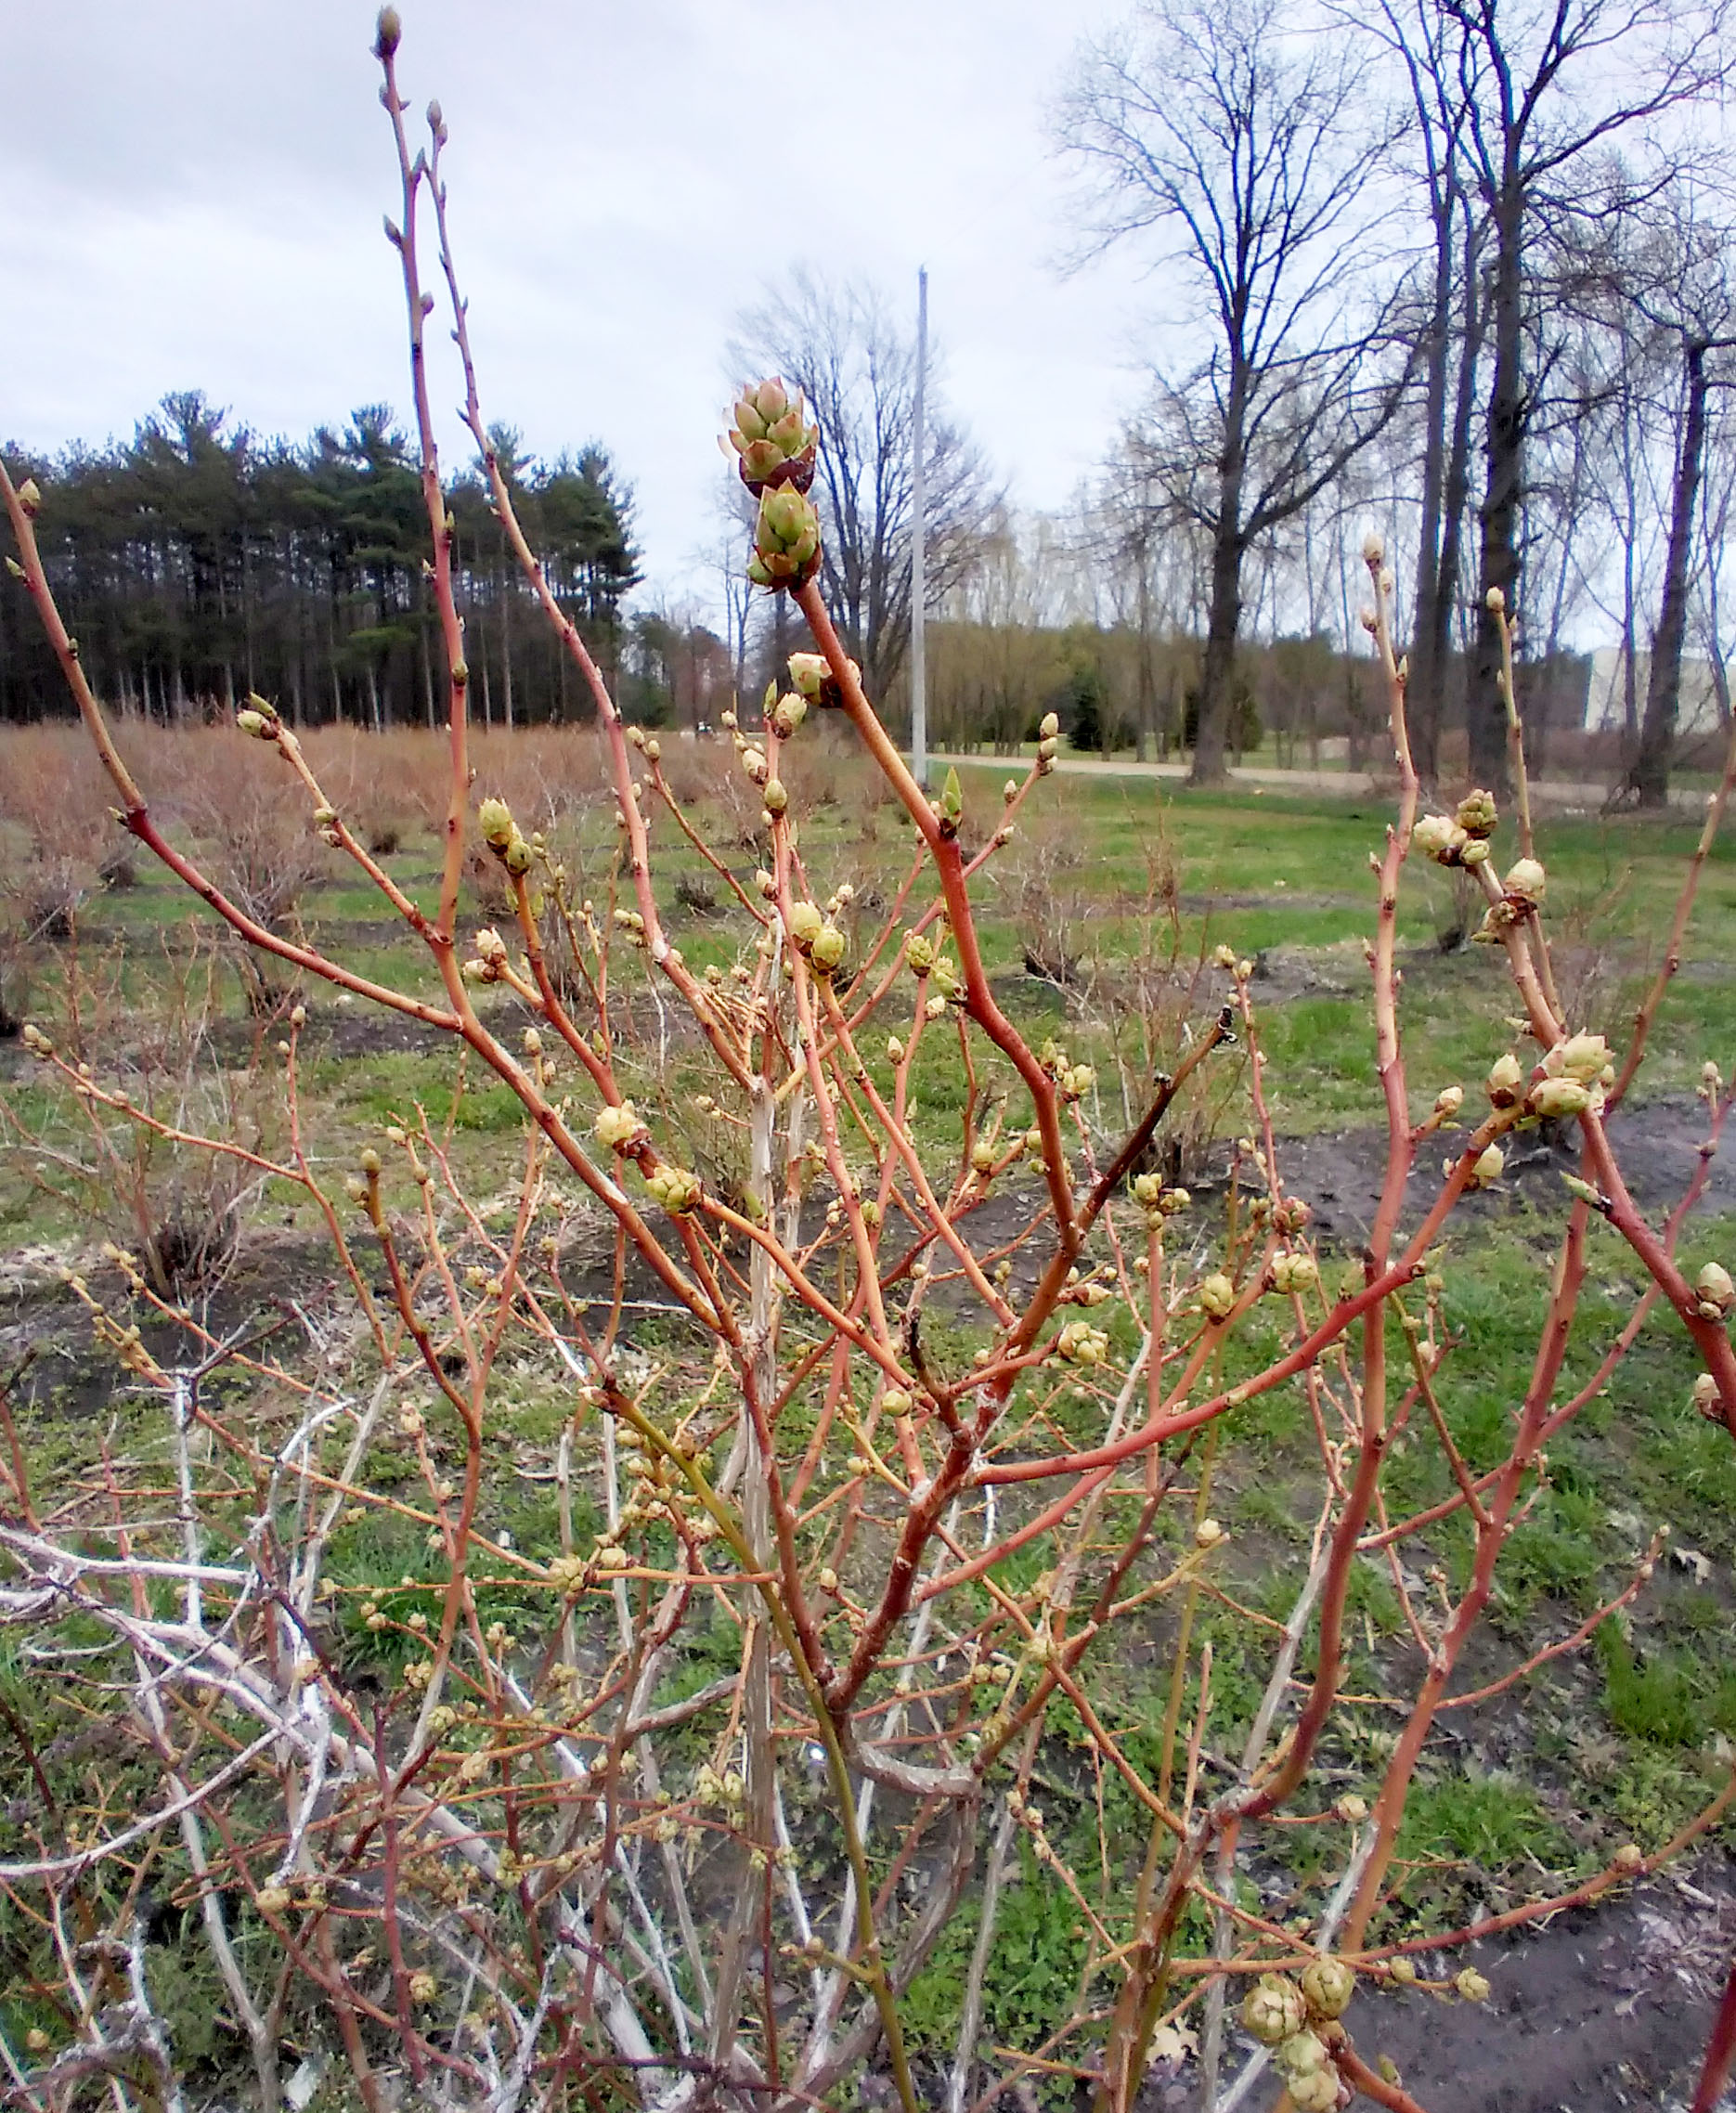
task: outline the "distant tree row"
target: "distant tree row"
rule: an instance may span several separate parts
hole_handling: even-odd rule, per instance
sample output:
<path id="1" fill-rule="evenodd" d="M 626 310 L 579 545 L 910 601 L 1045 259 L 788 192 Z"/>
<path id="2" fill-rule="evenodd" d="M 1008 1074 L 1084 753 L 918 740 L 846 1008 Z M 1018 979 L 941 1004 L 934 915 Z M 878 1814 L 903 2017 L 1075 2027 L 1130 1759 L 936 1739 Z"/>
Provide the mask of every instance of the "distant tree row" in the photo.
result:
<path id="1" fill-rule="evenodd" d="M 263 440 L 194 392 L 169 395 L 125 444 L 44 458 L 8 447 L 13 473 L 33 474 L 45 496 L 40 527 L 56 590 L 96 682 L 121 707 L 171 724 L 259 691 L 297 722 L 344 719 L 373 727 L 432 722 L 444 708 L 440 644 L 423 578 L 428 530 L 413 454 L 385 405 L 360 407 L 340 432 L 322 427 L 303 444 Z M 611 673 L 656 674 L 656 654 L 628 636 L 623 601 L 639 578 L 629 495 L 601 447 L 535 462 L 508 431 L 497 435 L 524 523 L 557 595 Z M 474 706 L 482 719 L 507 725 L 588 716 L 590 706 L 529 603 L 478 480 L 461 476 L 448 489 Z M 21 595 L 0 595 L 0 718 L 23 720 L 65 709 L 65 694 Z"/>

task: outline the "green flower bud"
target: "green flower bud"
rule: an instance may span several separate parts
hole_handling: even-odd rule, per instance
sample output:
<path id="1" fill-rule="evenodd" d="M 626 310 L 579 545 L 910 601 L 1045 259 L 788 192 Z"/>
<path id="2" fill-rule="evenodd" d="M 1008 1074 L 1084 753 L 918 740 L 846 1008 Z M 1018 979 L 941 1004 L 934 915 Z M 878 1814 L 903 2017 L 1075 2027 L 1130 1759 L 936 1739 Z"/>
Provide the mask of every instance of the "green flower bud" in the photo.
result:
<path id="1" fill-rule="evenodd" d="M 1333 2113 L 1339 2103 L 1340 2084 L 1336 2069 L 1329 2065 L 1292 2078 L 1289 2086 L 1290 2100 L 1297 2113 Z"/>
<path id="2" fill-rule="evenodd" d="M 1275 2058 L 1280 2068 L 1292 2080 L 1307 2077 L 1320 2070 L 1328 2061 L 1327 2050 L 1323 2042 L 1314 2033 L 1305 2029 L 1289 2037 L 1276 2047 Z"/>
<path id="3" fill-rule="evenodd" d="M 1445 815 L 1425 815 L 1414 826 L 1411 844 L 1421 853 L 1442 863 L 1453 862 L 1467 842 L 1467 833 L 1459 823 Z"/>
<path id="4" fill-rule="evenodd" d="M 1542 901 L 1546 889 L 1546 875 L 1544 866 L 1535 859 L 1521 858 L 1509 869 L 1503 881 L 1504 892 L 1510 901 L 1529 905 Z"/>
<path id="5" fill-rule="evenodd" d="M 482 802 L 478 811 L 478 824 L 485 841 L 498 853 L 504 853 L 515 832 L 511 810 L 505 802 L 498 797 L 488 797 Z"/>
<path id="6" fill-rule="evenodd" d="M 893 1387 L 886 1390 L 882 1395 L 880 1405 L 884 1413 L 895 1418 L 906 1416 L 911 1413 L 913 1404 L 913 1395 L 909 1391 L 899 1387 Z"/>
<path id="7" fill-rule="evenodd" d="M 738 456 L 739 474 L 749 489 L 760 495 L 775 487 L 805 492 L 811 481 L 817 456 L 818 429 L 808 421 L 800 393 L 792 400 L 783 382 L 775 378 L 745 389 L 734 406 L 728 441 Z"/>
<path id="8" fill-rule="evenodd" d="M 772 726 L 780 738 L 788 739 L 799 729 L 808 710 L 807 701 L 798 692 L 789 692 L 780 698 L 771 717 Z"/>
<path id="9" fill-rule="evenodd" d="M 1467 2002 L 1480 2003 L 1487 2000 L 1491 1991 L 1490 1983 L 1475 1967 L 1466 1966 L 1455 1977 L 1454 1987 L 1458 1995 Z"/>
<path id="10" fill-rule="evenodd" d="M 642 1132 L 643 1126 L 630 1101 L 625 1101 L 617 1106 L 606 1106 L 599 1112 L 594 1124 L 595 1134 L 601 1143 L 611 1149 L 619 1150 Z"/>
<path id="11" fill-rule="evenodd" d="M 374 49 L 376 56 L 383 61 L 395 54 L 401 41 L 402 32 L 401 19 L 395 6 L 386 6 L 379 11 Z"/>
<path id="12" fill-rule="evenodd" d="M 1573 1078 L 1545 1078 L 1533 1088 L 1528 1097 L 1528 1105 L 1537 1116 L 1547 1119 L 1567 1119 L 1583 1113 L 1590 1104 L 1590 1094 L 1587 1086 Z"/>
<path id="13" fill-rule="evenodd" d="M 1717 1262 L 1708 1262 L 1701 1270 L 1696 1280 L 1696 1290 L 1701 1301 L 1716 1307 L 1719 1313 L 1728 1313 L 1736 1300 L 1736 1286 L 1728 1271 Z"/>
<path id="14" fill-rule="evenodd" d="M 689 1171 L 672 1166 L 661 1166 L 646 1178 L 647 1191 L 673 1215 L 682 1215 L 692 1212 L 700 1200 L 702 1185 L 698 1177 Z"/>
<path id="15" fill-rule="evenodd" d="M 530 846 L 524 837 L 515 833 L 509 841 L 502 855 L 502 862 L 508 873 L 515 877 L 521 877 L 529 871 L 533 856 Z"/>
<path id="16" fill-rule="evenodd" d="M 1215 1272 L 1206 1277 L 1198 1288 L 1201 1307 L 1211 1319 L 1222 1321 L 1233 1311 L 1237 1297 L 1233 1282 L 1228 1276 L 1221 1272 Z"/>
<path id="17" fill-rule="evenodd" d="M 1493 1105 L 1499 1108 L 1510 1107 L 1518 1100 L 1525 1075 L 1517 1058 L 1508 1052 L 1500 1056 L 1491 1068 L 1486 1082 L 1488 1095 Z"/>
<path id="18" fill-rule="evenodd" d="M 1499 1147 L 1492 1144 L 1484 1149 L 1473 1165 L 1470 1186 L 1485 1188 L 1500 1178 L 1505 1165 L 1504 1154 Z"/>
<path id="19" fill-rule="evenodd" d="M 762 489 L 755 537 L 755 556 L 773 584 L 794 587 L 801 585 L 817 571 L 821 538 L 819 518 L 814 506 L 796 486 L 785 484 Z"/>
<path id="20" fill-rule="evenodd" d="M 1108 1339 L 1105 1332 L 1083 1321 L 1076 1321 L 1062 1328 L 1056 1340 L 1056 1352 L 1064 1361 L 1086 1368 L 1094 1368 L 1105 1362 L 1108 1353 Z"/>
<path id="21" fill-rule="evenodd" d="M 1478 789 L 1469 793 L 1459 803 L 1455 814 L 1458 823 L 1471 837 L 1485 837 L 1492 834 L 1498 818 L 1498 810 L 1493 795 L 1485 790 Z"/>
<path id="22" fill-rule="evenodd" d="M 919 933 L 911 933 L 906 943 L 906 959 L 913 972 L 919 977 L 926 976 L 933 969 L 935 958 L 934 948 L 926 937 Z"/>
<path id="23" fill-rule="evenodd" d="M 1567 1039 L 1559 1048 L 1559 1069 L 1568 1076 L 1588 1086 L 1600 1079 L 1610 1061 L 1608 1044 L 1601 1035 L 1582 1032 Z M 1556 1070 L 1557 1065 L 1546 1057 L 1546 1069 Z M 1550 1059 L 1558 1056 L 1558 1051 L 1551 1051 Z"/>
<path id="24" fill-rule="evenodd" d="M 34 518 L 41 510 L 42 499 L 40 488 L 32 476 L 27 476 L 18 488 L 18 497 L 21 509 L 28 518 Z"/>
<path id="25" fill-rule="evenodd" d="M 1242 2000 L 1241 2016 L 1244 2027 L 1258 2041 L 1269 2047 L 1277 2047 L 1302 2029 L 1305 2015 L 1302 1998 L 1294 1985 L 1276 1973 L 1263 1974 Z"/>
<path id="26" fill-rule="evenodd" d="M 1356 1977 L 1353 1968 L 1337 1957 L 1322 1957 L 1310 1963 L 1301 1975 L 1301 1989 L 1312 2015 L 1324 2019 L 1338 2018 L 1348 2006 L 1354 1991 Z"/>
<path id="27" fill-rule="evenodd" d="M 788 664 L 793 686 L 799 694 L 810 701 L 819 700 L 824 684 L 830 680 L 830 666 L 824 655 L 817 653 L 797 653 L 789 655 Z"/>
<path id="28" fill-rule="evenodd" d="M 787 921 L 787 927 L 794 943 L 804 952 L 810 948 L 824 927 L 825 919 L 816 905 L 807 901 L 793 904 Z"/>
<path id="29" fill-rule="evenodd" d="M 810 955 L 815 967 L 823 973 L 830 974 L 841 964 L 848 950 L 848 943 L 845 934 L 836 927 L 826 923 L 813 940 Z"/>
<path id="30" fill-rule="evenodd" d="M 787 789 L 779 778 L 769 778 L 762 789 L 762 797 L 766 810 L 774 817 L 781 815 L 787 810 L 788 802 Z"/>

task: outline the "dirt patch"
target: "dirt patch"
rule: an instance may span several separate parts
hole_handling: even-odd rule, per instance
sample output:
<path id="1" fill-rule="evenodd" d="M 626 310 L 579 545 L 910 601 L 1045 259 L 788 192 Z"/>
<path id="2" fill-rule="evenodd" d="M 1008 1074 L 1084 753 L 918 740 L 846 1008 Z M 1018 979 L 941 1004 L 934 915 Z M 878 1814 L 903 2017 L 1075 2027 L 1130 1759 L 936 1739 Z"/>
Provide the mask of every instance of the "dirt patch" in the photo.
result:
<path id="1" fill-rule="evenodd" d="M 1691 1875 L 1668 1875 L 1642 1886 L 1629 1899 L 1564 1914 L 1534 1937 L 1473 1949 L 1468 1956 L 1492 1984 L 1491 2001 L 1476 2013 L 1427 1996 L 1359 1997 L 1347 2019 L 1365 2055 L 1384 2052 L 1396 2063 L 1406 2088 L 1432 2113 L 1615 2113 L 1615 2109 L 1683 2106 L 1692 2093 L 1736 1930 L 1736 1874 L 1728 1857 L 1704 1860 Z"/>
<path id="2" fill-rule="evenodd" d="M 1396 2065 L 1405 2089 L 1430 2113 L 1621 2113 L 1621 2109 L 1654 2108 L 1665 2113 L 1685 2107 L 1693 2089 L 1736 1930 L 1736 1868 L 1723 1856 L 1704 1860 L 1691 1874 L 1672 1873 L 1641 1885 L 1629 1898 L 1564 1913 L 1527 1935 L 1419 1963 L 1419 1972 L 1439 1977 L 1473 1964 L 1491 1982 L 1491 1999 L 1478 2009 L 1427 1994 L 1359 1994 L 1345 2017 L 1358 2051 L 1371 2065 L 1383 2054 Z M 1198 2106 L 1198 2079 L 1188 2070 L 1172 2081 L 1150 2082 L 1141 2097 L 1147 2113 Z M 1244 2103 L 1255 2108 L 1272 2103 L 1276 2087 L 1263 2081 Z M 1233 2081 L 1252 2046 L 1244 2038 L 1225 2068 Z"/>
<path id="3" fill-rule="evenodd" d="M 1377 1210 L 1386 1172 L 1387 1136 L 1384 1128 L 1372 1125 L 1278 1141 L 1278 1163 L 1285 1188 L 1313 1205 L 1315 1230 L 1322 1238 L 1353 1248 L 1367 1239 Z M 1704 1104 L 1685 1095 L 1624 1105 L 1609 1119 L 1609 1135 L 1630 1192 L 1641 1209 L 1657 1220 L 1677 1205 L 1693 1175 L 1707 1126 Z M 1552 1129 L 1526 1132 L 1509 1145 L 1506 1175 L 1495 1189 L 1467 1197 L 1457 1208 L 1454 1220 L 1474 1222 L 1510 1212 L 1518 1199 L 1532 1207 L 1566 1207 L 1562 1174 L 1579 1173 L 1579 1153 L 1572 1128 L 1558 1135 Z M 1459 1148 L 1464 1133 L 1450 1130 L 1420 1149 L 1406 1187 L 1400 1228 L 1415 1225 L 1439 1188 L 1442 1159 Z M 1736 1162 L 1715 1157 L 1697 1210 L 1704 1214 L 1736 1211 Z M 1193 1186 L 1204 1192 L 1220 1186 L 1227 1176 L 1227 1153 L 1221 1148 Z"/>

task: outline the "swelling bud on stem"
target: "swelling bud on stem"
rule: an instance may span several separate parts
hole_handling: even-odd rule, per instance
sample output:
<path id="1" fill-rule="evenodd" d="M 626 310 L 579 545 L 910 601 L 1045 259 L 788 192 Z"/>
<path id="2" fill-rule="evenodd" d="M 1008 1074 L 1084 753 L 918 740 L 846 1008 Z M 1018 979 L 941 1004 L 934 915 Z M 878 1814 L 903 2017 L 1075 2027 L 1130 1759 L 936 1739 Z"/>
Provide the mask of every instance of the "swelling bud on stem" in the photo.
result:
<path id="1" fill-rule="evenodd" d="M 613 1150 L 621 1151 L 642 1131 L 643 1126 L 630 1101 L 625 1101 L 617 1106 L 608 1106 L 602 1109 L 595 1121 L 594 1131 L 599 1142 Z"/>
<path id="2" fill-rule="evenodd" d="M 1438 814 L 1424 815 L 1416 824 L 1412 833 L 1412 844 L 1419 852 L 1440 863 L 1446 864 L 1457 862 L 1469 839 L 1466 830 L 1450 817 Z"/>
<path id="3" fill-rule="evenodd" d="M 755 494 L 784 487 L 805 493 L 810 484 L 817 456 L 818 428 L 808 421 L 800 391 L 793 398 L 782 380 L 774 377 L 745 389 L 733 408 L 728 444 L 736 452 L 741 481 Z"/>
<path id="4" fill-rule="evenodd" d="M 1245 2029 L 1262 2044 L 1275 2048 L 1300 2033 L 1306 2018 L 1302 1996 L 1294 1984 L 1277 1974 L 1263 1974 L 1242 2000 L 1241 2017 Z"/>
<path id="5" fill-rule="evenodd" d="M 1728 1271 L 1717 1262 L 1708 1262 L 1701 1270 L 1696 1280 L 1696 1290 L 1703 1312 L 1709 1305 L 1718 1316 L 1726 1316 L 1736 1303 L 1736 1284 Z"/>
<path id="6" fill-rule="evenodd" d="M 1591 1104 L 1591 1095 L 1587 1087 L 1576 1080 L 1569 1078 L 1545 1078 L 1533 1088 L 1528 1097 L 1528 1107 L 1541 1119 L 1568 1119 L 1584 1113 Z"/>
<path id="7" fill-rule="evenodd" d="M 1199 1288 L 1199 1302 L 1208 1317 L 1221 1323 L 1234 1310 L 1237 1295 L 1231 1277 L 1221 1272 L 1213 1272 L 1203 1280 Z"/>
<path id="8" fill-rule="evenodd" d="M 1356 1978 L 1354 1969 L 1341 1960 L 1325 1956 L 1311 1963 L 1301 1975 L 1301 1988 L 1312 2016 L 1324 2019 L 1336 2019 L 1346 2009 L 1354 1992 Z"/>
<path id="9" fill-rule="evenodd" d="M 810 579 L 818 569 L 821 538 L 818 513 L 810 501 L 796 487 L 788 485 L 762 490 L 756 525 L 754 552 L 746 569 L 753 583 L 769 588 L 798 588 Z"/>
<path id="10" fill-rule="evenodd" d="M 1523 1069 L 1513 1055 L 1508 1053 L 1500 1056 L 1491 1068 L 1486 1083 L 1488 1096 L 1493 1106 L 1503 1108 L 1514 1106 L 1520 1098 L 1524 1080 Z"/>

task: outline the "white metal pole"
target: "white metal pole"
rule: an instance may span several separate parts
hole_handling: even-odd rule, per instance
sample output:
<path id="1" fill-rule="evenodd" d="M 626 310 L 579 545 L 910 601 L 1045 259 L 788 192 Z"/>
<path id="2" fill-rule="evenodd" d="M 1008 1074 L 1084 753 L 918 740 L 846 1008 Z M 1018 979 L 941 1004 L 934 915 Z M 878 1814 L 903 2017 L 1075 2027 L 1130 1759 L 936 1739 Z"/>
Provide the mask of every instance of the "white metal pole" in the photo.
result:
<path id="1" fill-rule="evenodd" d="M 912 771 L 919 785 L 927 783 L 927 736 L 926 682 L 926 533 L 924 462 L 925 447 L 925 408 L 927 320 L 927 278 L 926 267 L 919 270 L 917 351 L 913 426 L 912 509 L 912 606 L 911 624 Z"/>

